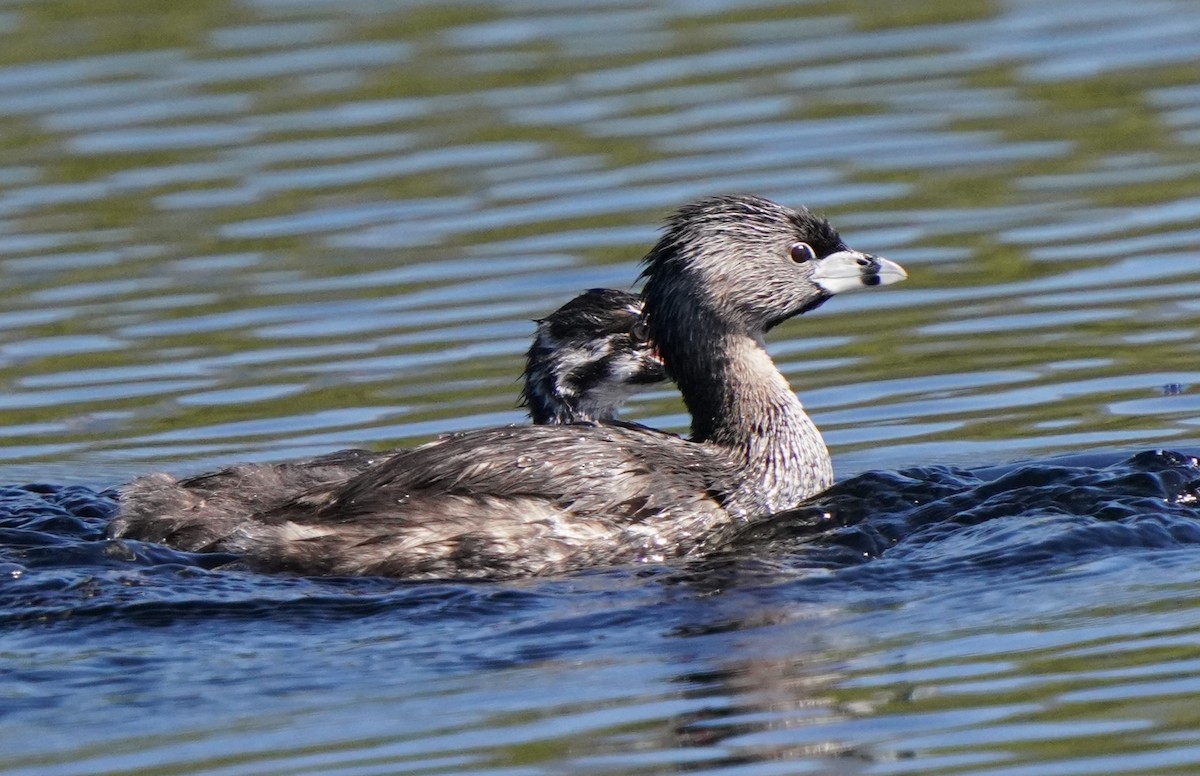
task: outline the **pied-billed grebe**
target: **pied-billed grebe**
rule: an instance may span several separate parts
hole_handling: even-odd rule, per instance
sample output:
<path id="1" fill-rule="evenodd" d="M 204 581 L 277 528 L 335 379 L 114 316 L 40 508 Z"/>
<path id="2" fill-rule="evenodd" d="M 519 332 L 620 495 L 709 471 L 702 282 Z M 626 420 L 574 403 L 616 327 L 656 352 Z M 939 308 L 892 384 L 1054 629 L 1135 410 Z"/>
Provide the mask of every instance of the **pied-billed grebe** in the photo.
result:
<path id="1" fill-rule="evenodd" d="M 648 340 L 639 296 L 613 289 L 590 289 L 539 320 L 526 360 L 522 398 L 535 424 L 613 421 L 626 400 L 635 393 L 667 379 L 664 367 Z M 152 519 L 159 528 L 168 528 L 170 515 L 180 516 L 171 543 L 189 547 L 197 542 L 184 536 L 195 531 L 201 538 L 221 529 L 230 530 L 256 513 L 272 509 L 312 488 L 345 480 L 398 451 L 377 452 L 365 449 L 346 449 L 312 458 L 272 464 L 247 463 L 180 479 L 162 472 L 141 477 L 122 489 L 122 516 L 137 515 L 141 520 Z"/>
<path id="2" fill-rule="evenodd" d="M 691 440 L 623 423 L 491 428 L 448 435 L 374 464 L 347 482 L 317 488 L 234 526 L 199 527 L 178 514 L 159 515 L 126 502 L 112 535 L 166 542 L 183 550 L 238 552 L 251 567 L 314 574 L 379 574 L 411 578 L 500 577 L 553 573 L 604 563 L 655 560 L 689 553 L 720 527 L 786 509 L 832 484 L 832 466 L 822 438 L 766 351 L 762 336 L 774 325 L 819 306 L 836 293 L 897 282 L 906 276 L 899 264 L 849 249 L 827 220 L 756 197 L 710 197 L 686 206 L 669 220 L 664 234 L 645 259 L 644 316 L 650 336 L 693 417 Z"/>
<path id="3" fill-rule="evenodd" d="M 639 297 L 627 292 L 610 289 L 590 289 L 538 321 L 534 340 L 527 354 L 521 402 L 527 408 L 534 424 L 545 424 L 615 420 L 617 412 L 631 395 L 667 378 L 663 364 L 649 344 L 647 326 L 641 321 L 642 303 Z"/>

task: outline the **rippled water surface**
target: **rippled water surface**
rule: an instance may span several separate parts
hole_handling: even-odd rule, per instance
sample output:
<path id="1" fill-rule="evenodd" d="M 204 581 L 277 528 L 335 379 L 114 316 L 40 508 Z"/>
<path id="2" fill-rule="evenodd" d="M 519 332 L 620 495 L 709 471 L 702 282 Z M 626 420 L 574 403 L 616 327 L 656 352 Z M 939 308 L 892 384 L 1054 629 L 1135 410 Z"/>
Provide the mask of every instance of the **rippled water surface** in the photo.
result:
<path id="1" fill-rule="evenodd" d="M 1200 463 L 1200 114 L 1200 5 L 1187 2 L 638 2 L 313 0 L 9 2 L 0 8 L 0 483 L 0 773 L 427 774 L 953 774 L 1194 773 L 1200 766 Z M 841 298 L 772 332 L 771 350 L 829 440 L 840 483 L 814 506 L 757 526 L 705 560 L 498 585 L 292 578 L 218 568 L 229 559 L 102 540 L 117 485 L 147 470 L 189 472 L 242 461 L 411 444 L 448 430 L 519 421 L 517 375 L 534 319 L 588 286 L 630 287 L 662 216 L 691 197 L 746 191 L 824 211 L 853 246 L 903 262 L 910 280 L 885 291 Z M 682 432 L 688 419 L 672 389 L 635 400 L 626 416 Z"/>

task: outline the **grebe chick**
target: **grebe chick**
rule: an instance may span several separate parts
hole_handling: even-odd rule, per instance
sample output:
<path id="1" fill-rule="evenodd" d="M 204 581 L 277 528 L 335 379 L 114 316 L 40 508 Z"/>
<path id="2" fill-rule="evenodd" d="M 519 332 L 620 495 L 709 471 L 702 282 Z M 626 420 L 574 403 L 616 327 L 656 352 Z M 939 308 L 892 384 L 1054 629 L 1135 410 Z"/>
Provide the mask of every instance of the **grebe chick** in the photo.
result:
<path id="1" fill-rule="evenodd" d="M 123 508 L 112 535 L 159 540 L 184 550 L 237 552 L 250 567 L 310 574 L 375 574 L 411 578 L 488 578 L 554 573 L 605 563 L 657 560 L 697 551 L 717 530 L 791 507 L 832 484 L 832 465 L 822 438 L 766 351 L 762 337 L 775 325 L 821 305 L 835 293 L 898 282 L 906 273 L 893 262 L 849 249 L 829 223 L 804 209 L 794 210 L 757 197 L 712 197 L 687 205 L 675 214 L 645 260 L 644 315 L 650 337 L 693 417 L 691 440 L 623 423 L 491 428 L 446 435 L 371 466 L 347 482 L 318 487 L 235 526 L 194 527 L 178 515 Z"/>
<path id="2" fill-rule="evenodd" d="M 641 318 L 641 298 L 631 293 L 609 289 L 590 289 L 536 322 L 537 328 L 527 356 L 521 403 L 526 405 L 534 424 L 613 421 L 629 396 L 667 379 L 663 365 L 649 344 Z M 396 452 L 346 449 L 312 458 L 272 464 L 243 464 L 180 479 L 162 472 L 144 476 L 123 487 L 121 519 L 153 520 L 157 530 L 173 531 L 171 543 L 190 547 L 221 526 L 231 528 L 259 512 L 274 508 L 310 489 L 348 479 Z M 166 540 L 167 534 L 139 533 L 146 540 Z M 120 531 L 119 521 L 111 530 Z M 173 529 L 170 515 L 176 516 Z"/>
<path id="3" fill-rule="evenodd" d="M 665 368 L 649 343 L 647 326 L 641 321 L 642 303 L 638 296 L 614 289 L 589 289 L 538 322 L 534 340 L 527 354 L 521 402 L 535 424 L 548 424 L 615 420 L 617 412 L 632 394 L 667 379 Z"/>

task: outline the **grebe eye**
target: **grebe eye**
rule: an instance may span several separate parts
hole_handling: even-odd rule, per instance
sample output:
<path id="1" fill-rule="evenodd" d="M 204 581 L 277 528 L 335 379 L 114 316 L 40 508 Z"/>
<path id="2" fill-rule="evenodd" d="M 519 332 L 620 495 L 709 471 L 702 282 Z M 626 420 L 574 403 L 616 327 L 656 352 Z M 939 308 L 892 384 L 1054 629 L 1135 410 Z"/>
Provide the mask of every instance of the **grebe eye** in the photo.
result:
<path id="1" fill-rule="evenodd" d="M 802 263 L 816 259 L 816 254 L 812 247 L 808 244 L 804 242 L 797 242 L 792 245 L 790 251 L 791 259 L 796 263 Z"/>
<path id="2" fill-rule="evenodd" d="M 871 262 L 868 258 L 859 258 L 856 262 L 858 266 L 866 267 L 870 266 Z"/>
<path id="3" fill-rule="evenodd" d="M 647 342 L 649 338 L 648 333 L 648 325 L 644 319 L 638 319 L 630 330 L 631 340 L 636 344 L 643 344 Z"/>

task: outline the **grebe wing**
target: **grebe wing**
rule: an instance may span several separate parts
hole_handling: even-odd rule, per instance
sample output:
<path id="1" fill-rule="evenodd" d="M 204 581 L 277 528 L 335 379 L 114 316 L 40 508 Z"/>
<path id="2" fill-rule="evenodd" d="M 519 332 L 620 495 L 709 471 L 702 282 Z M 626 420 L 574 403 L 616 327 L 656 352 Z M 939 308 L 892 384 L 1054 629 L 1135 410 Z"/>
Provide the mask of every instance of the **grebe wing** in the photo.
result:
<path id="1" fill-rule="evenodd" d="M 617 522 L 644 520 L 674 504 L 689 510 L 704 502 L 720 503 L 725 490 L 736 485 L 736 470 L 721 453 L 670 434 L 630 424 L 603 423 L 560 426 L 514 426 L 475 430 L 447 435 L 419 447 L 401 451 L 342 483 L 312 489 L 272 512 L 302 521 L 353 521 L 365 514 L 388 515 L 394 522 L 426 520 L 426 509 L 415 506 L 433 504 L 439 496 L 479 496 L 491 499 L 539 499 L 569 514 L 595 513 Z"/>
<path id="2" fill-rule="evenodd" d="M 486 429 L 443 437 L 419 448 L 401 452 L 343 484 L 312 490 L 245 523 L 210 548 L 243 553 L 251 565 L 321 574 L 377 574 L 408 577 L 501 577 L 560 572 L 606 562 L 630 562 L 686 554 L 707 525 L 729 520 L 721 505 L 725 493 L 737 483 L 736 471 L 719 453 L 669 434 L 607 424 Z"/>

